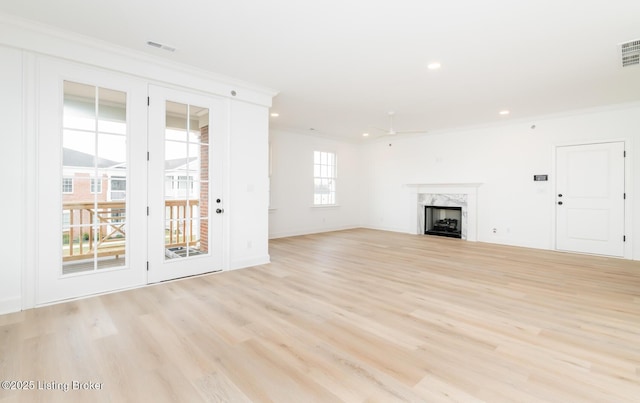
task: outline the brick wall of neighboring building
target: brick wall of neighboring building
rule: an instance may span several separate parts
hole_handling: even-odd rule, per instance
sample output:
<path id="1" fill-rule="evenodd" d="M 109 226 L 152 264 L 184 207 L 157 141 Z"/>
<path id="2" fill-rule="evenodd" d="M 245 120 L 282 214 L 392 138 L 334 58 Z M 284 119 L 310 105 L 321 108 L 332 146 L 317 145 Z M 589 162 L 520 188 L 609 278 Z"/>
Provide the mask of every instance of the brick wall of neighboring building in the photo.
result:
<path id="1" fill-rule="evenodd" d="M 205 253 L 208 252 L 209 240 L 209 186 L 209 125 L 200 128 L 200 141 L 202 145 L 207 145 L 201 147 L 200 158 L 201 163 L 200 170 L 200 198 L 199 203 L 201 220 L 200 221 L 200 250 Z"/>
<path id="2" fill-rule="evenodd" d="M 94 202 L 94 195 L 98 202 L 104 202 L 108 200 L 109 182 L 109 177 L 105 173 L 101 178 L 101 193 L 95 194 L 91 193 L 91 175 L 87 173 L 75 173 L 73 177 L 73 193 L 63 193 L 63 203 L 72 202 L 85 202 L 90 203 Z M 91 220 L 91 214 L 86 210 L 73 210 L 73 216 L 68 219 L 75 225 L 87 226 L 85 228 L 74 230 L 75 234 L 74 238 L 81 236 L 85 233 L 89 234 L 91 231 L 90 227 L 92 223 Z M 106 229 L 102 227 L 100 232 L 104 234 Z"/>
<path id="3" fill-rule="evenodd" d="M 91 175 L 87 173 L 75 173 L 73 180 L 73 193 L 63 193 L 63 202 L 94 202 L 94 195 L 91 191 Z M 101 180 L 102 184 L 101 193 L 96 194 L 98 202 L 109 200 L 107 199 L 109 188 L 109 180 L 108 175 L 104 174 Z"/>

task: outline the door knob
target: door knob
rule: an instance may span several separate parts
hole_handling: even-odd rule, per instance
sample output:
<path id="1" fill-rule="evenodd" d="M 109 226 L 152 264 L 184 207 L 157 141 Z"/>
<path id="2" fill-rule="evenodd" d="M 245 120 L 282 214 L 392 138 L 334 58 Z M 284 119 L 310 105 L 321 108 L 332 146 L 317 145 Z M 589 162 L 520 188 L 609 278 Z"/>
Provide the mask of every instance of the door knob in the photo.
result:
<path id="1" fill-rule="evenodd" d="M 557 205 L 558 204 L 559 205 L 563 205 L 563 202 L 562 201 L 558 201 Z"/>
<path id="2" fill-rule="evenodd" d="M 219 214 L 223 213 L 224 211 L 224 209 L 218 208 L 217 210 L 216 208 L 216 213 Z"/>
<path id="3" fill-rule="evenodd" d="M 562 197 L 563 195 L 562 194 L 558 194 L 558 197 Z"/>

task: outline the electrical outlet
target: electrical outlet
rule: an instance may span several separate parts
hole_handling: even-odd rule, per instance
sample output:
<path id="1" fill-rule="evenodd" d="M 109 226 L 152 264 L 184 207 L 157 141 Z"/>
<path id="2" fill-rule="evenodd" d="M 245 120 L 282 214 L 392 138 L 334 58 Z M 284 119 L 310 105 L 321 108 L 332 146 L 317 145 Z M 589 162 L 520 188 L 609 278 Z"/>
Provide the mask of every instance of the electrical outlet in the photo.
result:
<path id="1" fill-rule="evenodd" d="M 497 228 L 494 227 L 492 230 L 493 235 L 494 234 L 497 234 L 498 231 Z"/>

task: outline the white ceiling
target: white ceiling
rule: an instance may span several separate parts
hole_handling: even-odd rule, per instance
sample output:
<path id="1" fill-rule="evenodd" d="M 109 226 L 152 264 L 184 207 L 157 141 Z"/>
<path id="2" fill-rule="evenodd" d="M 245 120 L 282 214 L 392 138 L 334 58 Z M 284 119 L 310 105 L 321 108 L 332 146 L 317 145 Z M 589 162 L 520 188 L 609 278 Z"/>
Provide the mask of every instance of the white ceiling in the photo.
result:
<path id="1" fill-rule="evenodd" d="M 315 1 L 293 0 L 58 0 L 0 0 L 0 11 L 36 21 L 277 90 L 272 111 L 281 115 L 271 119 L 271 128 L 309 133 L 311 127 L 318 134 L 360 140 L 362 133 L 381 134 L 371 127 L 388 127 L 387 111 L 395 110 L 395 130 L 439 130 L 525 118 L 585 108 L 640 100 L 640 67 L 620 68 L 618 44 L 640 38 L 640 1 L 636 0 L 501 0 L 459 0 L 449 1 L 417 0 L 331 0 Z M 173 53 L 147 46 L 149 40 L 177 48 Z M 442 69 L 433 72 L 425 67 L 434 60 L 442 63 Z M 497 113 L 505 108 L 512 112 L 506 117 Z"/>

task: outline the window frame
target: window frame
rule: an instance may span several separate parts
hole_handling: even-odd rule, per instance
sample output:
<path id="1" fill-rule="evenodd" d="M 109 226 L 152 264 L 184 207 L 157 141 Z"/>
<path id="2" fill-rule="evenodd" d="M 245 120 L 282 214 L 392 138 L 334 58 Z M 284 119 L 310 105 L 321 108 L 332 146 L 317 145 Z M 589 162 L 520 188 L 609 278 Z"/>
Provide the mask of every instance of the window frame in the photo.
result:
<path id="1" fill-rule="evenodd" d="M 324 151 L 314 150 L 313 155 L 313 206 L 316 207 L 328 207 L 337 205 L 337 153 L 333 151 Z M 318 192 L 318 184 L 320 181 L 320 186 L 328 188 L 326 192 Z M 326 201 L 322 200 L 325 195 L 327 196 Z"/>
<path id="2" fill-rule="evenodd" d="M 99 177 L 91 177 L 90 180 L 90 194 L 102 194 L 102 186 L 103 178 Z M 96 190 L 97 187 L 97 192 Z"/>
<path id="3" fill-rule="evenodd" d="M 63 177 L 62 180 L 62 194 L 73 194 L 74 192 L 74 178 L 72 177 Z M 69 181 L 69 186 L 71 190 L 69 191 L 65 191 L 65 182 L 68 181 Z"/>

